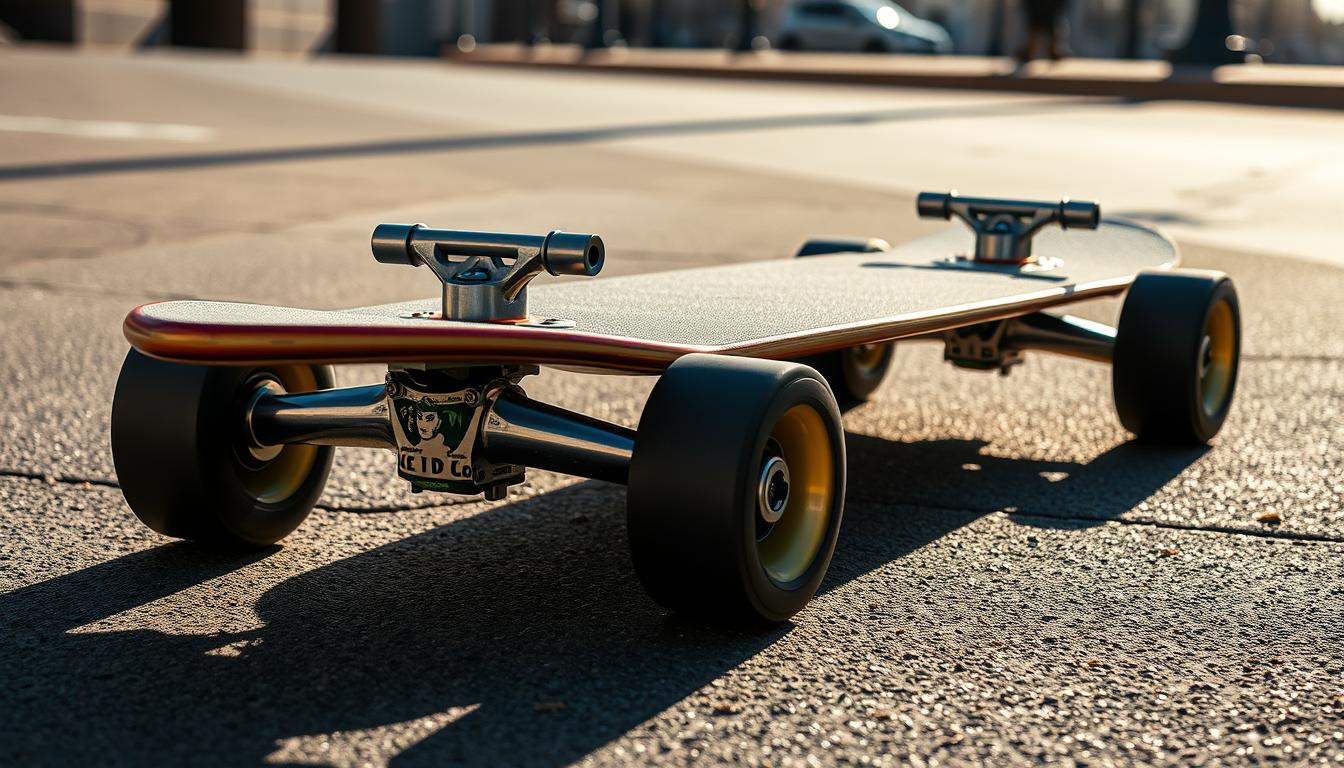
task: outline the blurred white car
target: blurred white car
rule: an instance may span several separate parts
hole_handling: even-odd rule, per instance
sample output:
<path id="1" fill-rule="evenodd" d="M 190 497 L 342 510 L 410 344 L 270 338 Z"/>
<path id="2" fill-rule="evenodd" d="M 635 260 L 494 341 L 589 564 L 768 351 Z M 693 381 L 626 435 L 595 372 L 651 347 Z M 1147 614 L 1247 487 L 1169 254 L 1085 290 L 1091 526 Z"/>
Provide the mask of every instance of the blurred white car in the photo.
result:
<path id="1" fill-rule="evenodd" d="M 952 42 L 946 30 L 938 24 L 919 18 L 897 5 L 885 0 L 799 0 L 788 8 L 777 35 L 778 47 L 789 50 L 851 51 L 947 54 L 952 52 Z"/>

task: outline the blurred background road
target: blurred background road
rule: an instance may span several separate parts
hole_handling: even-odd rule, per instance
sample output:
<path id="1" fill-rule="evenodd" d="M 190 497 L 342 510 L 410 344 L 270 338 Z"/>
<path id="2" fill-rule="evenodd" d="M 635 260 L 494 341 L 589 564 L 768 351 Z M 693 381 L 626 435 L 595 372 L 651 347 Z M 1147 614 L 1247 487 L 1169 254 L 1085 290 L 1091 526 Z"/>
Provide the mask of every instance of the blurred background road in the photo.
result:
<path id="1" fill-rule="evenodd" d="M 431 61 L 329 58 L 309 62 L 161 52 L 133 57 L 26 47 L 0 51 L 0 531 L 1 762 L 223 764 L 906 763 L 1344 762 L 1344 532 L 1344 368 L 1340 184 L 1344 179 L 1344 113 L 1063 97 L 486 70 Z M 539 473 L 503 503 L 406 494 L 384 454 L 342 450 L 321 507 L 283 546 L 240 559 L 165 540 L 137 524 L 118 493 L 108 450 L 107 417 L 121 356 L 120 318 L 141 301 L 188 296 L 338 308 L 433 293 L 425 274 L 374 264 L 367 235 L 382 220 L 529 232 L 559 228 L 603 234 L 609 275 L 787 256 L 809 235 L 853 233 L 903 241 L 935 227 L 914 218 L 914 192 L 955 188 L 974 194 L 1100 199 L 1105 211 L 1165 226 L 1181 243 L 1187 265 L 1228 270 L 1241 288 L 1246 333 L 1241 385 L 1228 427 L 1208 450 L 1158 450 L 1132 445 L 1111 411 L 1108 370 L 1085 362 L 1034 357 L 1005 379 L 945 368 L 935 346 L 902 345 L 894 374 L 873 401 L 846 414 L 851 465 L 845 527 L 823 594 L 791 624 L 764 634 L 727 634 L 669 618 L 644 597 L 627 562 L 622 488 Z M 533 396 L 634 426 L 650 380 L 546 373 L 529 384 Z M 341 369 L 342 385 L 376 380 L 378 370 Z"/>

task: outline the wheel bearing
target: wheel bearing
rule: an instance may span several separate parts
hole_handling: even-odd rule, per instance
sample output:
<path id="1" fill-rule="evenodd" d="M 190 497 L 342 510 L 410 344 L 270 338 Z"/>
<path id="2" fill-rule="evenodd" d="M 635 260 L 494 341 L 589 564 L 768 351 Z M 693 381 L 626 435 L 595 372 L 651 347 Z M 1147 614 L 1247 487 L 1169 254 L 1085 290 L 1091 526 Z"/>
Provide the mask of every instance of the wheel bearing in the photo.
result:
<path id="1" fill-rule="evenodd" d="M 758 511 L 762 520 L 772 526 L 781 519 L 788 504 L 790 485 L 790 477 L 787 462 L 780 456 L 772 456 L 763 465 L 758 483 L 757 492 Z"/>

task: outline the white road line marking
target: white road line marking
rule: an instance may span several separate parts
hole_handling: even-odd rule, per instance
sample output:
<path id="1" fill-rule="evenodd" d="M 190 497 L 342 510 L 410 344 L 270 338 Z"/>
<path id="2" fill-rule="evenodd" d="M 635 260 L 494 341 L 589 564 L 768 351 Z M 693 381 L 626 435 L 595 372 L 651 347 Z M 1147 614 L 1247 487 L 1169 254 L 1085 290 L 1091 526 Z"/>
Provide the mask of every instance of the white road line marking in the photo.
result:
<path id="1" fill-rule="evenodd" d="M 211 141 L 217 133 L 213 128 L 192 125 L 90 120 L 79 120 L 42 116 L 0 114 L 0 131 L 39 133 L 75 136 L 85 138 L 125 140 L 153 140 L 197 143 Z"/>

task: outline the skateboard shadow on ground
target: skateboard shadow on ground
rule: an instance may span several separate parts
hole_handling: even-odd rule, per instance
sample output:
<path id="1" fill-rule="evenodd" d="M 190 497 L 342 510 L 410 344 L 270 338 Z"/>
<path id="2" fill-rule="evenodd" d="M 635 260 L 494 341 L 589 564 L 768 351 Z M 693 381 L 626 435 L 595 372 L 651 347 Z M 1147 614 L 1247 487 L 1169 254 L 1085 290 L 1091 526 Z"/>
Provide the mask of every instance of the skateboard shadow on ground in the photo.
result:
<path id="1" fill-rule="evenodd" d="M 0 727 L 0 759 L 12 763 L 249 764 L 283 761 L 285 741 L 310 735 L 340 745 L 339 731 L 360 731 L 431 718 L 418 742 L 400 746 L 392 765 L 457 763 L 559 765 L 581 758 L 659 714 L 787 635 L 789 627 L 756 633 L 716 631 L 666 616 L 645 597 L 630 568 L 624 532 L 624 492 L 613 485 L 584 483 L 537 498 L 508 504 L 289 578 L 265 592 L 254 606 L 263 628 L 232 635 L 167 635 L 157 631 L 77 632 L 73 629 L 228 573 L 267 556 L 240 557 L 209 553 L 183 543 L 160 546 L 0 596 L 0 660 L 11 680 L 1 702 L 9 716 Z M 1152 452 L 1124 444 L 1086 466 L 986 458 L 974 441 L 896 442 L 850 434 L 850 509 L 825 591 L 837 589 L 997 509 L 1007 508 L 1103 520 L 1121 514 L 1179 473 L 1200 452 Z M 201 612 L 249 611 L 247 604 L 201 606 Z"/>
<path id="2" fill-rule="evenodd" d="M 1021 521 L 1048 527 L 1055 518 L 1065 527 L 1106 522 L 1132 510 L 1208 452 L 1208 446 L 1190 447 L 1150 446 L 1131 441 L 1116 446 L 1086 463 L 1040 461 L 997 457 L 985 452 L 988 442 L 976 440 L 945 440 L 902 443 L 850 433 L 847 437 L 849 465 L 848 502 L 903 503 L 922 506 L 970 510 L 982 513 L 1004 511 L 1016 514 Z"/>

